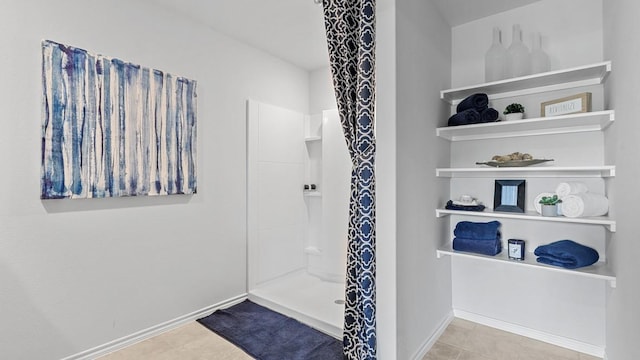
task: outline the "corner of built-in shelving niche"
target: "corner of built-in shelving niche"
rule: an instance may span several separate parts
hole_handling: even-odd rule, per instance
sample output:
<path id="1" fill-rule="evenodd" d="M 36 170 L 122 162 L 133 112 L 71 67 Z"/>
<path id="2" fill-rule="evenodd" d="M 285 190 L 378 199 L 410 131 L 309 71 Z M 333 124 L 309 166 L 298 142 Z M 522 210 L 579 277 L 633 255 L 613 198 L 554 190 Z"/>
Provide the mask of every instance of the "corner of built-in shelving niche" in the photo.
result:
<path id="1" fill-rule="evenodd" d="M 307 154 L 306 163 L 306 183 L 310 185 L 313 184 L 320 186 L 322 175 L 322 114 L 305 115 L 304 134 L 304 140 Z M 318 199 L 322 197 L 322 193 L 317 190 L 305 190 L 303 193 L 305 199 Z"/>
<path id="2" fill-rule="evenodd" d="M 455 127 L 441 127 L 436 130 L 436 135 L 451 142 L 573 133 L 605 130 L 615 121 L 615 114 L 613 110 L 591 112 L 551 117 L 526 119 L 518 121 L 478 124 Z M 486 93 L 490 100 L 529 95 L 546 92 L 602 84 L 607 78 L 611 70 L 611 61 L 604 61 L 599 63 L 543 73 L 440 91 L 441 99 L 454 106 L 468 96 L 477 93 Z M 571 177 L 595 177 L 610 178 L 615 176 L 615 165 L 602 165 L 598 166 L 499 168 L 436 168 L 436 176 L 448 178 L 464 177 L 477 178 L 491 178 L 507 176 L 550 178 Z M 588 267 L 577 269 L 567 269 L 540 264 L 530 257 L 525 261 L 511 261 L 504 252 L 495 257 L 455 251 L 450 241 L 436 249 L 437 257 L 447 256 L 477 259 L 526 267 L 538 270 L 567 273 L 607 281 L 611 287 L 616 287 L 616 276 L 606 262 L 600 262 Z M 448 217 L 452 215 L 474 217 L 515 219 L 527 221 L 556 222 L 604 227 L 610 234 L 616 232 L 616 223 L 614 219 L 607 216 L 583 218 L 554 217 L 544 217 L 534 212 L 527 212 L 522 214 L 494 212 L 488 209 L 483 212 L 470 212 L 441 209 L 436 209 L 436 217 Z"/>
<path id="3" fill-rule="evenodd" d="M 322 140 L 321 136 L 308 136 L 304 138 L 305 142 L 309 144 L 310 143 L 318 142 Z"/>
<path id="4" fill-rule="evenodd" d="M 314 114 L 312 115 L 305 115 L 305 121 L 304 132 L 305 142 L 310 143 L 322 140 L 322 114 Z"/>

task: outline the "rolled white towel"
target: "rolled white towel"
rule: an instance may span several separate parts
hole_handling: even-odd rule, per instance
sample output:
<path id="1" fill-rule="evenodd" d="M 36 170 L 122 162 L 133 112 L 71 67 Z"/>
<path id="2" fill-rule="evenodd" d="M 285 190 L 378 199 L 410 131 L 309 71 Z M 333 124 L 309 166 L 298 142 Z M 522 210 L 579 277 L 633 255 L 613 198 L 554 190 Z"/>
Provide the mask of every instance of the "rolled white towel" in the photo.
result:
<path id="1" fill-rule="evenodd" d="M 607 214 L 608 210 L 608 199 L 604 195 L 589 193 L 582 193 L 578 194 L 574 194 L 568 195 L 562 199 L 561 208 L 564 216 L 572 218 L 580 217 L 601 216 Z"/>
<path id="2" fill-rule="evenodd" d="M 579 194 L 588 192 L 588 188 L 586 184 L 582 182 L 574 181 L 576 182 L 563 182 L 558 185 L 556 189 L 556 194 L 562 199 L 567 196 L 573 194 Z"/>

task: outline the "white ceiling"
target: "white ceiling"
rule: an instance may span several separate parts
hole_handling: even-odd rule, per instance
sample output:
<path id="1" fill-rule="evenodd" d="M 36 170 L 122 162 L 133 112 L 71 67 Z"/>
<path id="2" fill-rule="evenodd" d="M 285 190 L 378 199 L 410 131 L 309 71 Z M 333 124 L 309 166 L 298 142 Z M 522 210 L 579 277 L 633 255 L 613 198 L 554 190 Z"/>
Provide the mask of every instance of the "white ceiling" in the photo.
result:
<path id="1" fill-rule="evenodd" d="M 447 22 L 453 27 L 495 14 L 523 6 L 539 1 L 541 0 L 430 0 L 436 5 Z"/>
<path id="2" fill-rule="evenodd" d="M 148 0 L 183 14 L 220 32 L 285 60 L 306 70 L 311 70 L 328 66 L 328 58 L 325 39 L 322 7 L 311 0 Z M 455 26 L 490 15 L 533 3 L 540 0 L 415 0 L 419 1 L 432 1 L 450 25 Z M 380 2 L 389 0 L 377 0 Z"/>
<path id="3" fill-rule="evenodd" d="M 313 0 L 150 0 L 184 14 L 220 32 L 285 60 L 307 70 L 311 70 L 328 66 L 328 59 L 325 36 L 322 7 L 315 4 Z"/>

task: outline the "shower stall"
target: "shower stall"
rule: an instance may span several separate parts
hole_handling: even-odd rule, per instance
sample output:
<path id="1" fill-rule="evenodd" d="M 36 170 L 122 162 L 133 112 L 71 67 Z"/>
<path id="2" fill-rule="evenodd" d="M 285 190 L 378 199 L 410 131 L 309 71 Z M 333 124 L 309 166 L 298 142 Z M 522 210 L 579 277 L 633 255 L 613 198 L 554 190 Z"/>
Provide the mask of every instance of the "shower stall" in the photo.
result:
<path id="1" fill-rule="evenodd" d="M 247 104 L 247 163 L 248 285 L 249 300 L 285 314 L 335 337 L 342 338 L 349 192 L 351 165 L 337 110 L 327 110 L 320 114 L 308 115 L 288 109 L 251 100 Z"/>

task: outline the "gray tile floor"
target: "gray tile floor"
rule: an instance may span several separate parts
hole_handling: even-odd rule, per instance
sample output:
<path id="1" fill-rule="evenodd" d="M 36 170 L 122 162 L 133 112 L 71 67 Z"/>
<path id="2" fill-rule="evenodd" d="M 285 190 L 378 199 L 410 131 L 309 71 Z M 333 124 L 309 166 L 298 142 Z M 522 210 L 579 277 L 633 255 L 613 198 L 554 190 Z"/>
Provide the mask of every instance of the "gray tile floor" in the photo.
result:
<path id="1" fill-rule="evenodd" d="M 598 360 L 593 357 L 538 341 L 460 319 L 454 319 L 430 351 L 422 360 Z M 143 359 L 166 360 L 243 360 L 252 359 L 241 350 L 196 322 L 192 322 L 178 328 L 105 356 L 100 360 L 133 360 Z"/>
<path id="2" fill-rule="evenodd" d="M 195 321 L 170 331 L 162 334 L 108 355 L 100 358 L 102 360 L 139 360 L 143 359 L 164 360 L 208 360 L 212 359 L 229 360 L 248 360 L 253 359 L 241 350 Z"/>

